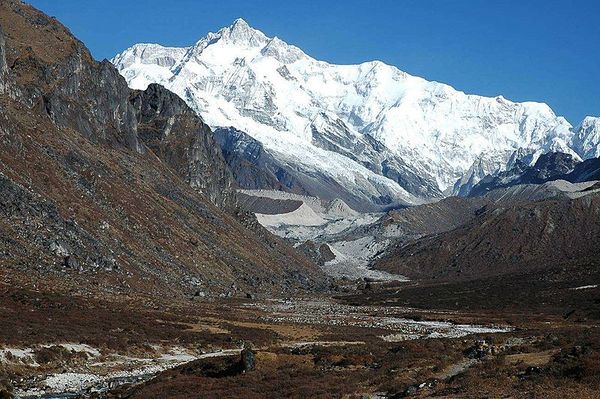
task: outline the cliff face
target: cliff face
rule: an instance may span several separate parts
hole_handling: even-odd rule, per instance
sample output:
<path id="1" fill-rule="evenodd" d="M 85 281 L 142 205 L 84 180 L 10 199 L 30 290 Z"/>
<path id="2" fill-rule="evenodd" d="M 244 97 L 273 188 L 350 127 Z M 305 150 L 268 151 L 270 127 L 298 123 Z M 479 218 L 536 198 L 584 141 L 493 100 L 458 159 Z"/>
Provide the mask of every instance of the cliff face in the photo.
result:
<path id="1" fill-rule="evenodd" d="M 233 174 L 236 182 L 239 187 L 247 189 L 272 189 L 292 192 L 298 194 L 307 194 L 307 190 L 303 185 L 301 173 L 280 162 L 265 150 L 262 144 L 245 133 L 234 128 L 218 128 L 214 131 L 216 140 L 220 146 L 226 162 Z"/>
<path id="2" fill-rule="evenodd" d="M 219 146 L 210 129 L 187 105 L 182 99 L 159 85 L 153 84 L 144 91 L 136 91 L 131 94 L 130 101 L 137 118 L 137 131 L 140 139 L 152 152 L 173 169 L 190 185 L 202 193 L 220 208 L 232 211 L 236 204 L 234 182 L 232 175 L 224 160 Z"/>
<path id="3" fill-rule="evenodd" d="M 16 29 L 25 30 L 28 23 L 32 28 L 31 40 L 16 41 L 9 57 L 12 64 L 11 72 L 23 90 L 19 99 L 46 112 L 57 127 L 76 130 L 92 142 L 117 147 L 124 147 L 142 154 L 149 148 L 193 186 L 220 207 L 229 207 L 234 203 L 231 178 L 219 149 L 210 130 L 181 99 L 162 87 L 154 85 L 144 92 L 131 93 L 125 81 L 108 61 L 95 62 L 83 44 L 72 37 L 66 29 L 53 20 L 41 14 L 28 18 L 25 6 L 12 2 L 13 9 L 25 24 L 17 24 Z M 7 71 L 6 61 L 0 69 Z M 49 33 L 44 36 L 41 31 Z"/>
<path id="4" fill-rule="evenodd" d="M 132 91 L 110 63 L 94 61 L 88 50 L 57 21 L 18 1 L 0 0 L 0 204 L 0 262 L 3 280 L 68 289 L 88 290 L 100 288 L 105 292 L 186 293 L 197 290 L 233 294 L 242 290 L 276 290 L 314 287 L 322 277 L 316 266 L 279 239 L 267 234 L 257 234 L 252 221 L 242 220 L 252 231 L 230 214 L 236 211 L 233 181 L 210 130 L 180 99 L 160 86 L 154 85 L 143 92 Z"/>

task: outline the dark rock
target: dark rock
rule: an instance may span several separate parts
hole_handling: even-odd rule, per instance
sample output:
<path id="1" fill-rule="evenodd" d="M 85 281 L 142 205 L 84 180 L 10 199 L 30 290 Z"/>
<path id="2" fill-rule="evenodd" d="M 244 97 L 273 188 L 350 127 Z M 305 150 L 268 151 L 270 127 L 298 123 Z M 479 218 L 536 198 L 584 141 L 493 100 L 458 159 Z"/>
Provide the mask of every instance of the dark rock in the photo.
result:
<path id="1" fill-rule="evenodd" d="M 525 371 L 525 376 L 527 376 L 538 375 L 542 373 L 542 369 L 540 367 L 534 366 L 529 366 Z"/>
<path id="2" fill-rule="evenodd" d="M 418 392 L 418 386 L 414 385 L 409 385 L 404 391 L 404 396 L 413 396 L 417 394 Z"/>
<path id="3" fill-rule="evenodd" d="M 80 267 L 80 263 L 79 262 L 75 257 L 71 256 L 66 256 L 64 259 L 63 263 L 65 267 L 72 269 L 77 269 Z"/>
<path id="4" fill-rule="evenodd" d="M 328 244 L 322 243 L 319 247 L 320 260 L 324 262 L 328 262 L 334 260 L 336 257 L 332 250 L 331 249 Z"/>
<path id="5" fill-rule="evenodd" d="M 231 127 L 215 129 L 215 137 L 221 148 L 224 157 L 239 187 L 249 189 L 270 189 L 286 191 L 301 194 L 308 194 L 308 192 L 290 167 L 277 160 L 270 153 L 266 151 L 261 143 L 240 130 Z"/>
<path id="6" fill-rule="evenodd" d="M 61 240 L 55 240 L 50 243 L 50 249 L 55 255 L 64 257 L 68 257 L 71 253 L 71 249 L 70 249 L 68 244 Z"/>
<path id="7" fill-rule="evenodd" d="M 580 162 L 576 160 L 569 154 L 557 152 L 541 155 L 533 166 L 529 166 L 522 162 L 517 160 L 512 168 L 493 176 L 486 176 L 481 181 L 474 185 L 468 194 L 470 196 L 476 196 L 483 195 L 492 190 L 522 184 L 541 184 L 550 181 L 560 179 L 571 181 L 576 181 L 578 180 L 569 174 L 574 172 Z"/>
<path id="8" fill-rule="evenodd" d="M 301 251 L 320 265 L 323 266 L 327 262 L 335 259 L 335 254 L 333 253 L 328 245 L 324 243 L 320 244 L 315 243 L 314 241 L 308 240 L 297 247 L 297 249 Z"/>
<path id="9" fill-rule="evenodd" d="M 248 372 L 254 370 L 255 366 L 256 359 L 254 351 L 248 347 L 244 347 L 244 348 L 241 353 L 241 361 L 243 369 L 243 372 Z"/>
<path id="10" fill-rule="evenodd" d="M 282 199 L 275 199 L 266 197 L 262 197 L 254 195 L 250 195 L 242 193 L 238 193 L 238 200 L 240 207 L 252 213 L 271 214 L 279 214 L 292 212 L 297 209 L 302 205 L 302 201 Z"/>
<path id="11" fill-rule="evenodd" d="M 589 181 L 600 180 L 600 158 L 592 158 L 584 161 L 575 166 L 572 172 L 562 177 L 565 180 L 572 182 L 582 182 Z"/>
<path id="12" fill-rule="evenodd" d="M 493 354 L 493 347 L 490 343 L 485 340 L 478 340 L 474 345 L 468 348 L 463 352 L 465 356 L 471 359 L 481 359 L 489 355 Z"/>
<path id="13" fill-rule="evenodd" d="M 137 119 L 137 130 L 141 141 L 191 185 L 208 198 L 216 205 L 224 209 L 231 210 L 235 209 L 236 203 L 234 188 L 234 180 L 224 160 L 220 149 L 211 130 L 191 109 L 182 99 L 158 84 L 152 84 L 144 91 L 134 91 L 129 100 L 135 112 Z"/>

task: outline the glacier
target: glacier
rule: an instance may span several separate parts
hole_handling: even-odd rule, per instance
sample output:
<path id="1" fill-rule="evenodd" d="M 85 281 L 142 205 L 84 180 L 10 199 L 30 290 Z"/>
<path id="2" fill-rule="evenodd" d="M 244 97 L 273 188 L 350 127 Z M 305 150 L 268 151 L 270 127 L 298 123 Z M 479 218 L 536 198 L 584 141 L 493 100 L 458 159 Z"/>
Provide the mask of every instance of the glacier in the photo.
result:
<path id="1" fill-rule="evenodd" d="M 247 134 L 280 163 L 301 175 L 334 184 L 337 188 L 333 196 L 341 197 L 354 208 L 373 209 L 423 203 L 443 196 L 465 192 L 486 175 L 506 170 L 519 159 L 533 163 L 543 152 L 556 151 L 568 153 L 579 159 L 598 155 L 600 138 L 598 118 L 588 118 L 575 129 L 565 118 L 558 116 L 544 103 L 510 101 L 501 96 L 488 97 L 466 94 L 448 85 L 414 76 L 379 61 L 366 62 L 356 65 L 336 65 L 314 59 L 300 49 L 275 37 L 270 38 L 239 18 L 232 25 L 206 35 L 189 48 L 166 47 L 156 44 L 137 44 L 117 55 L 111 60 L 133 89 L 144 89 L 151 83 L 158 83 L 179 95 L 213 128 L 234 128 Z M 314 185 L 307 185 L 306 194 L 327 197 L 327 189 L 311 190 Z"/>

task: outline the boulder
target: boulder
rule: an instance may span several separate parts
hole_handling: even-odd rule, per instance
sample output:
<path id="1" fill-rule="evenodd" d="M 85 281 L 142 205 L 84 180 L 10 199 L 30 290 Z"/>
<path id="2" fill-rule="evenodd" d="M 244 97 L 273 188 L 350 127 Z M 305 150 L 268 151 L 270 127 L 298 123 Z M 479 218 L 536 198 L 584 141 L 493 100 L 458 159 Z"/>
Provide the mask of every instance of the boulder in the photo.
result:
<path id="1" fill-rule="evenodd" d="M 246 346 L 245 346 L 241 353 L 241 362 L 243 370 L 243 372 L 246 372 L 251 371 L 255 368 L 255 364 L 256 360 L 254 351 L 250 348 Z"/>

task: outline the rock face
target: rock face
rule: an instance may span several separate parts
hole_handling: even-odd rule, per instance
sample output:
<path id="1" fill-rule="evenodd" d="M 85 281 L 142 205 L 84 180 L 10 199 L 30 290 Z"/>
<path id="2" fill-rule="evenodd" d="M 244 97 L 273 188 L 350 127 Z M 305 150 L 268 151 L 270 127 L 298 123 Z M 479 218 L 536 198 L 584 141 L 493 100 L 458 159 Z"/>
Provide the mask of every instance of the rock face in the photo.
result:
<path id="1" fill-rule="evenodd" d="M 239 187 L 246 189 L 263 189 L 267 188 L 292 192 L 299 194 L 306 194 L 306 190 L 300 180 L 302 177 L 301 173 L 296 173 L 293 168 L 279 161 L 266 151 L 261 143 L 245 133 L 234 128 L 218 128 L 214 131 L 216 139 L 220 146 L 224 157 Z"/>
<path id="2" fill-rule="evenodd" d="M 533 164 L 538 156 L 549 151 L 570 153 L 575 158 L 588 156 L 599 145 L 585 123 L 576 133 L 565 119 L 557 116 L 546 104 L 512 102 L 500 96 L 492 98 L 466 94 L 444 84 L 424 80 L 377 61 L 353 65 L 334 65 L 313 59 L 298 48 L 277 38 L 269 38 L 240 19 L 230 26 L 208 34 L 190 47 L 174 48 L 151 44 L 138 44 L 115 56 L 112 61 L 133 88 L 144 89 L 151 83 L 161 83 L 179 95 L 213 127 L 232 126 L 244 132 L 261 145 L 263 163 L 252 164 L 252 168 L 262 171 L 256 181 L 242 173 L 239 165 L 232 168 L 242 187 L 281 189 L 321 197 L 327 190 L 310 180 L 311 176 L 336 191 L 336 195 L 355 209 L 391 207 L 399 204 L 418 203 L 420 197 L 433 198 L 460 192 L 463 183 L 470 188 L 486 175 L 498 173 L 513 166 L 517 159 Z"/>
<path id="3" fill-rule="evenodd" d="M 480 196 L 497 189 L 526 184 L 540 184 L 551 181 L 558 180 L 563 180 L 573 183 L 577 183 L 596 180 L 600 180 L 600 158 L 593 158 L 580 162 L 568 154 L 560 153 L 549 153 L 541 156 L 533 166 L 528 166 L 521 162 L 516 162 L 513 168 L 507 171 L 502 172 L 495 176 L 486 176 L 468 192 L 470 196 Z"/>
<path id="4" fill-rule="evenodd" d="M 489 175 L 484 178 L 470 190 L 469 195 L 474 196 L 482 195 L 494 189 L 513 186 L 520 184 L 540 184 L 551 180 L 555 180 L 563 177 L 573 171 L 576 166 L 580 161 L 576 159 L 571 155 L 558 152 L 545 154 L 539 157 L 535 164 L 531 166 L 519 161 L 516 162 L 513 168 L 504 172 L 501 172 L 495 176 Z"/>
<path id="5" fill-rule="evenodd" d="M 600 180 L 600 158 L 591 158 L 593 159 L 588 159 L 576 165 L 572 172 L 564 176 L 561 176 L 562 179 L 572 182 L 583 182 L 587 181 Z"/>
<path id="6" fill-rule="evenodd" d="M 296 247 L 303 252 L 308 256 L 313 259 L 322 267 L 325 263 L 335 259 L 335 255 L 327 244 L 318 244 L 312 241 L 307 241 Z"/>
<path id="7" fill-rule="evenodd" d="M 0 214 L 0 251 L 5 280 L 58 290 L 149 295 L 176 295 L 197 291 L 212 293 L 276 290 L 316 287 L 322 276 L 316 266 L 285 243 L 259 227 L 256 220 L 243 213 L 232 215 L 227 212 L 235 200 L 232 191 L 233 181 L 210 130 L 179 98 L 160 86 L 152 86 L 143 92 L 131 90 L 110 62 L 95 62 L 86 48 L 57 21 L 18 1 L 0 1 L 0 75 L 2 86 L 0 93 Z"/>
<path id="8" fill-rule="evenodd" d="M 222 156 L 221 151 L 210 129 L 178 96 L 159 85 L 152 84 L 144 91 L 136 91 L 132 93 L 130 100 L 137 118 L 137 130 L 141 141 L 194 188 L 198 190 L 211 200 L 214 204 L 222 208 L 231 210 L 235 208 L 234 180 Z"/>

